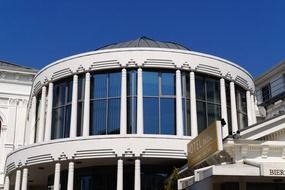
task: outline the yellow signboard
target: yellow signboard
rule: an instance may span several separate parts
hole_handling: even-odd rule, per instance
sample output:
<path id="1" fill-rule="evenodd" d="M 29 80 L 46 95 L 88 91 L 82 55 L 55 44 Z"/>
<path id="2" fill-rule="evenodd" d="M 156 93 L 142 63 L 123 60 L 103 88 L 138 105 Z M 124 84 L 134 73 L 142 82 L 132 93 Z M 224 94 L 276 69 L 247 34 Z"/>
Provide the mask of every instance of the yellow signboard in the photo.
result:
<path id="1" fill-rule="evenodd" d="M 188 167 L 190 168 L 197 164 L 198 164 L 210 157 L 210 156 L 215 154 L 218 152 L 223 150 L 222 136 L 222 132 L 221 125 L 220 121 L 215 121 L 207 128 L 203 131 L 189 143 L 188 143 L 187 147 L 188 157 Z"/>

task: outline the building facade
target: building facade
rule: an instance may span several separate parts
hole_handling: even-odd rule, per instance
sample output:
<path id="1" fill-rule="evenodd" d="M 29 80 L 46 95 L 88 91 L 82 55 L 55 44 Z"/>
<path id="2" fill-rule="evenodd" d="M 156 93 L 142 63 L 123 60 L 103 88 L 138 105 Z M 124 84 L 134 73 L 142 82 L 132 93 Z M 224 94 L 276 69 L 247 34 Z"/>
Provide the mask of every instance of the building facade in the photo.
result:
<path id="1" fill-rule="evenodd" d="M 0 61 L 0 189 L 3 188 L 5 173 L 5 161 L 8 154 L 10 152 L 17 148 L 23 147 L 25 140 L 25 127 L 27 107 L 31 90 L 32 80 L 37 71 L 34 69 L 17 65 L 4 61 Z"/>
<path id="2" fill-rule="evenodd" d="M 201 165 L 196 168 L 187 168 L 188 175 L 182 177 L 178 183 L 178 189 L 207 189 L 212 190 L 219 189 L 228 190 L 226 189 L 249 190 L 272 190 L 285 189 L 285 163 L 284 159 L 285 141 L 285 121 L 284 102 L 285 82 L 284 78 L 285 70 L 285 62 L 283 61 L 273 67 L 260 76 L 255 79 L 256 91 L 256 100 L 257 105 L 254 109 L 257 117 L 257 123 L 241 130 L 239 136 L 235 136 L 225 139 L 223 143 L 224 150 L 217 155 L 212 157 L 217 159 L 216 160 L 203 166 Z"/>
<path id="3" fill-rule="evenodd" d="M 24 146 L 18 148 L 8 154 L 5 164 L 5 180 L 4 189 L 26 190 L 49 189 L 77 189 L 81 190 L 98 189 L 136 190 L 145 189 L 163 189 L 164 182 L 172 172 L 174 167 L 181 167 L 186 163 L 187 155 L 187 144 L 211 123 L 217 120 L 224 120 L 225 124 L 222 131 L 223 139 L 256 124 L 256 109 L 255 90 L 253 78 L 246 70 L 231 62 L 218 57 L 192 51 L 178 44 L 171 42 L 160 42 L 143 37 L 136 40 L 108 45 L 93 51 L 65 58 L 48 65 L 37 73 L 33 81 L 27 113 L 27 118 L 25 128 Z"/>

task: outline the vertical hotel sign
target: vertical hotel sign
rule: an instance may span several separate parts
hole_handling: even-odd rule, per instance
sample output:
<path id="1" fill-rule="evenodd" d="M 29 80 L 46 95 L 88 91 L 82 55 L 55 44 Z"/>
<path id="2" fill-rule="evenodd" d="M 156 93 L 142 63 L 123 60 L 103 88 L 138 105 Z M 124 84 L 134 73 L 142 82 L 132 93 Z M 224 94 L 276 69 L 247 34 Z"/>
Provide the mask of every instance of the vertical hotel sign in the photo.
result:
<path id="1" fill-rule="evenodd" d="M 188 157 L 188 167 L 190 168 L 204 161 L 208 158 L 217 153 L 223 150 L 222 133 L 221 125 L 220 121 L 215 121 L 207 128 L 203 131 L 189 143 L 188 143 L 187 147 Z"/>

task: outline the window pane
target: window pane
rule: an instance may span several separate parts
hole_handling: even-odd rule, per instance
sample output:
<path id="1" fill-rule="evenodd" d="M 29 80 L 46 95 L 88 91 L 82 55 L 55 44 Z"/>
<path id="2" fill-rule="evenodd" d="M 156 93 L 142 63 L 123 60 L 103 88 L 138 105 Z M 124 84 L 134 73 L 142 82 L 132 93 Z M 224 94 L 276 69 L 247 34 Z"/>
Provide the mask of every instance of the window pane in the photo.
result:
<path id="1" fill-rule="evenodd" d="M 128 71 L 127 76 L 127 95 L 130 96 L 136 96 L 137 94 L 137 74 L 136 70 L 130 70 L 132 71 Z"/>
<path id="2" fill-rule="evenodd" d="M 205 100 L 205 86 L 204 79 L 202 77 L 198 76 L 196 76 L 195 79 L 196 96 L 196 98 L 201 100 Z"/>
<path id="3" fill-rule="evenodd" d="M 95 135 L 106 134 L 106 100 L 95 100 L 97 101 L 92 101 L 90 107 L 91 105 L 91 122 L 90 133 L 91 135 Z"/>
<path id="4" fill-rule="evenodd" d="M 198 131 L 199 133 L 203 131 L 207 126 L 206 113 L 205 104 L 206 103 L 197 101 L 197 117 Z"/>
<path id="5" fill-rule="evenodd" d="M 92 75 L 91 80 L 92 90 L 91 95 L 91 99 L 100 98 L 101 98 L 107 97 L 107 74 L 94 74 L 96 75 Z"/>
<path id="6" fill-rule="evenodd" d="M 158 98 L 143 98 L 143 105 L 144 111 L 143 109 L 144 115 L 144 133 L 147 134 L 158 134 L 159 132 L 159 109 Z"/>
<path id="7" fill-rule="evenodd" d="M 109 81 L 108 96 L 111 97 L 117 97 L 121 96 L 121 73 L 119 72 L 115 73 L 110 73 L 109 76 Z"/>
<path id="8" fill-rule="evenodd" d="M 137 98 L 131 97 L 130 97 L 126 100 L 128 101 L 127 104 L 127 119 L 128 117 L 127 124 L 127 133 L 130 134 L 135 134 L 137 130 L 136 131 L 137 127 L 136 128 L 137 124 L 137 114 L 136 116 L 137 110 Z"/>
<path id="9" fill-rule="evenodd" d="M 83 102 L 78 102 L 77 109 L 77 136 L 82 136 L 83 128 Z"/>
<path id="10" fill-rule="evenodd" d="M 162 95 L 175 95 L 175 74 L 173 73 L 161 73 L 161 83 Z"/>
<path id="11" fill-rule="evenodd" d="M 144 71 L 143 74 L 143 92 L 144 96 L 158 96 L 158 73 L 156 72 L 152 72 Z"/>
<path id="12" fill-rule="evenodd" d="M 190 118 L 191 120 L 190 111 L 190 100 L 188 99 L 183 98 L 182 100 L 183 104 L 183 119 L 184 131 L 184 135 L 187 136 L 191 136 L 191 122 Z"/>
<path id="13" fill-rule="evenodd" d="M 207 101 L 210 102 L 219 103 L 220 101 L 220 88 L 219 81 L 214 79 L 206 79 L 207 96 Z"/>
<path id="14" fill-rule="evenodd" d="M 67 92 L 68 93 L 67 96 L 67 102 L 70 103 L 71 103 L 72 99 L 72 93 L 73 85 L 73 81 L 70 81 L 65 84 L 67 89 L 66 93 Z"/>
<path id="15" fill-rule="evenodd" d="M 63 138 L 68 137 L 69 137 L 70 130 L 71 114 L 71 105 L 67 105 L 69 106 L 66 106 L 65 117 L 65 127 L 63 129 Z"/>
<path id="16" fill-rule="evenodd" d="M 120 98 L 117 98 L 113 99 L 109 99 L 108 102 L 108 123 L 107 134 L 119 134 L 120 132 Z"/>
<path id="17" fill-rule="evenodd" d="M 208 111 L 208 126 L 212 124 L 212 122 L 217 121 L 215 120 L 219 120 L 221 119 L 220 112 L 220 106 L 218 105 L 208 103 L 207 105 Z"/>
<path id="18" fill-rule="evenodd" d="M 78 100 L 83 100 L 84 98 L 85 84 L 85 79 L 82 75 L 80 78 L 79 76 L 78 83 Z"/>
<path id="19" fill-rule="evenodd" d="M 176 112 L 175 107 L 176 109 L 175 103 L 175 99 L 173 98 L 162 98 L 160 103 L 161 109 L 160 107 L 161 117 L 160 116 L 161 124 L 161 134 L 166 134 L 175 135 L 176 133 L 176 121 L 175 114 Z"/>
<path id="20" fill-rule="evenodd" d="M 62 137 L 62 130 L 64 123 L 64 109 L 63 107 L 61 108 L 53 109 L 52 116 L 53 120 L 52 125 L 52 130 L 51 139 L 57 139 Z"/>

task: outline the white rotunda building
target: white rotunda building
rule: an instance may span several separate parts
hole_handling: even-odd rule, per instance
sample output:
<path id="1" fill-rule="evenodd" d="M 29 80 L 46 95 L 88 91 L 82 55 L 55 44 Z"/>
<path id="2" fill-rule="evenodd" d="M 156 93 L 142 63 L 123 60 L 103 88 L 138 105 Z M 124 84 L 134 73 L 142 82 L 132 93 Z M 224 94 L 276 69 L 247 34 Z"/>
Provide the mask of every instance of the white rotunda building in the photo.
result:
<path id="1" fill-rule="evenodd" d="M 187 144 L 211 123 L 217 120 L 225 120 L 222 133 L 224 138 L 243 130 L 256 123 L 256 104 L 254 93 L 255 89 L 252 76 L 244 69 L 232 62 L 215 56 L 196 52 L 176 43 L 155 41 L 144 36 L 136 40 L 108 45 L 93 51 L 72 56 L 51 63 L 37 73 L 33 81 L 28 107 L 24 145 L 9 153 L 6 159 L 4 189 L 27 190 L 41 190 L 45 189 L 64 190 L 115 190 L 148 190 L 163 189 L 165 179 L 172 173 L 174 167 L 180 167 L 186 163 L 187 157 Z"/>

